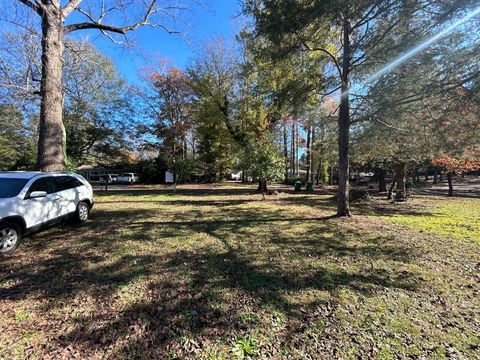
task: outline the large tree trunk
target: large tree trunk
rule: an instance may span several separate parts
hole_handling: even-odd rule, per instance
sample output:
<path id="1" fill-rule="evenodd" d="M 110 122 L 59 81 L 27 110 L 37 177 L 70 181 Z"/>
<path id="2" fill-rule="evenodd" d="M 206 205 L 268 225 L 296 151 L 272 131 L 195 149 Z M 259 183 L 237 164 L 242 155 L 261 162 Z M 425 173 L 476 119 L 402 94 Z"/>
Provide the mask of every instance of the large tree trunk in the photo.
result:
<path id="1" fill-rule="evenodd" d="M 295 173 L 296 167 L 296 158 L 295 153 L 296 145 L 295 147 L 296 139 L 296 124 L 294 120 L 292 123 L 292 127 L 291 150 L 291 164 L 292 174 L 294 178 L 296 175 L 296 171 Z"/>
<path id="2" fill-rule="evenodd" d="M 386 175 L 386 170 L 382 168 L 379 168 L 378 171 L 378 175 L 379 191 L 380 193 L 384 193 L 387 192 Z"/>
<path id="3" fill-rule="evenodd" d="M 350 119 L 349 86 L 350 58 L 350 24 L 348 20 L 345 20 L 343 26 L 343 49 L 342 72 L 342 80 L 341 89 L 342 93 L 340 102 L 339 113 L 338 128 L 339 134 L 338 138 L 339 156 L 339 168 L 338 191 L 337 216 L 351 216 L 349 205 L 349 141 Z"/>
<path id="4" fill-rule="evenodd" d="M 264 194 L 268 192 L 268 188 L 267 181 L 262 179 L 259 179 L 257 190 L 258 191 L 262 193 L 262 194 L 264 198 Z"/>
<path id="5" fill-rule="evenodd" d="M 322 158 L 320 157 L 319 156 L 317 169 L 316 176 L 316 185 L 319 185 L 320 181 L 321 174 L 322 168 Z M 326 185 L 328 184 L 323 184 Z"/>
<path id="6" fill-rule="evenodd" d="M 433 184 L 437 184 L 438 182 L 438 172 L 439 174 L 438 168 L 434 168 L 434 171 Z"/>
<path id="7" fill-rule="evenodd" d="M 406 170 L 406 164 L 404 163 L 400 163 L 395 166 L 396 187 L 396 191 L 395 200 L 398 201 L 404 201 L 406 198 L 405 180 Z"/>
<path id="8" fill-rule="evenodd" d="M 296 135 L 295 142 L 295 162 L 296 166 L 295 171 L 297 178 L 299 175 L 299 143 L 298 139 L 299 135 L 298 123 L 296 121 L 295 126 L 296 130 L 295 131 Z"/>
<path id="9" fill-rule="evenodd" d="M 454 196 L 453 183 L 453 175 L 451 171 L 447 172 L 447 178 L 449 190 L 448 191 L 448 195 L 449 197 L 453 197 Z"/>
<path id="10" fill-rule="evenodd" d="M 63 98 L 62 84 L 63 50 L 63 34 L 62 23 L 60 13 L 60 0 L 55 0 L 56 6 L 52 6 L 53 10 L 45 14 L 42 18 L 42 67 L 41 98 L 39 130 L 37 168 L 42 171 L 57 171 L 65 169 L 65 151 L 66 133 L 62 118 Z"/>
<path id="11" fill-rule="evenodd" d="M 393 190 L 396 184 L 396 173 L 393 173 L 392 180 L 391 184 L 388 191 L 388 195 L 387 196 L 388 200 L 391 200 L 392 198 Z"/>
<path id="12" fill-rule="evenodd" d="M 307 132 L 307 139 L 306 160 L 307 164 L 306 177 L 306 182 L 310 181 L 311 177 L 312 169 L 312 162 L 311 145 L 312 127 L 308 125 Z"/>
<path id="13" fill-rule="evenodd" d="M 311 128 L 310 147 L 310 180 L 313 184 L 315 178 L 314 169 L 314 159 L 313 150 L 315 142 L 315 128 L 313 125 Z"/>
<path id="14" fill-rule="evenodd" d="M 285 182 L 288 182 L 289 176 L 289 167 L 288 150 L 288 146 L 287 129 L 287 125 L 288 124 L 284 123 L 283 130 L 283 140 L 285 164 L 285 173 L 284 178 L 285 176 Z"/>

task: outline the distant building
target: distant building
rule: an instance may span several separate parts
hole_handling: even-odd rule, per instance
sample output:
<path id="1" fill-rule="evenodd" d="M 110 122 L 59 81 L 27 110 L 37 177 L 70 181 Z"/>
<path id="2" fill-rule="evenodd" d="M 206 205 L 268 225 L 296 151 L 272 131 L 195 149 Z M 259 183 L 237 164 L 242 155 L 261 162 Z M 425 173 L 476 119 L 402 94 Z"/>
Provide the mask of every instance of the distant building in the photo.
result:
<path id="1" fill-rule="evenodd" d="M 104 175 L 111 174 L 121 174 L 125 172 L 129 172 L 131 170 L 127 166 L 123 165 L 116 165 L 109 167 L 98 166 L 88 165 L 83 165 L 79 167 L 78 166 L 77 170 L 86 180 L 91 181 L 99 181 L 100 177 Z"/>
<path id="2" fill-rule="evenodd" d="M 231 180 L 238 181 L 240 181 L 242 177 L 243 172 L 241 171 L 237 173 L 232 173 L 231 176 Z"/>
<path id="3" fill-rule="evenodd" d="M 165 171 L 164 176 L 164 181 L 166 184 L 173 183 L 174 183 L 174 175 L 173 173 L 169 171 Z"/>
<path id="4" fill-rule="evenodd" d="M 365 172 L 351 171 L 350 174 L 350 180 L 353 181 L 354 181 L 358 184 L 367 184 L 372 181 L 374 177 L 374 173 L 372 172 Z"/>

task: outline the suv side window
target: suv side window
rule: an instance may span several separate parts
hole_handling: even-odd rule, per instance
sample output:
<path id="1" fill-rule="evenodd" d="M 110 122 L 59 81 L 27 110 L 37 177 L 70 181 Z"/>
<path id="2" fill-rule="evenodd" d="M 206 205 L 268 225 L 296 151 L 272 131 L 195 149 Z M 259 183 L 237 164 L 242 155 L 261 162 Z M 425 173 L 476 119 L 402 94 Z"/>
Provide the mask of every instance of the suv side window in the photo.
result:
<path id="1" fill-rule="evenodd" d="M 71 176 L 60 176 L 54 178 L 56 185 L 56 191 L 62 191 L 75 188 L 83 185 L 82 184 L 81 182 L 75 178 Z"/>
<path id="2" fill-rule="evenodd" d="M 27 197 L 33 192 L 36 191 L 44 191 L 48 193 L 46 194 L 51 194 L 57 191 L 56 190 L 55 184 L 53 180 L 53 177 L 43 177 L 33 182 L 28 192 Z"/>

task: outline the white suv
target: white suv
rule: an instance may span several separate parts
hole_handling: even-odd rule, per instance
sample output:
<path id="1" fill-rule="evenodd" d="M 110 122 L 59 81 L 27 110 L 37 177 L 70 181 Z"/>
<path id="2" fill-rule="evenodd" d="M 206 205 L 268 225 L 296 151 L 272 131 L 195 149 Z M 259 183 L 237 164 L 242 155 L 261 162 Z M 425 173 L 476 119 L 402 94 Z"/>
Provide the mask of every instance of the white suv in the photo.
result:
<path id="1" fill-rule="evenodd" d="M 93 205 L 93 193 L 91 185 L 81 176 L 73 173 L 12 172 L 0 172 L 0 255 L 12 252 L 17 248 L 23 236 L 58 222 L 66 218 L 71 218 L 82 224 L 88 220 L 90 210 Z"/>

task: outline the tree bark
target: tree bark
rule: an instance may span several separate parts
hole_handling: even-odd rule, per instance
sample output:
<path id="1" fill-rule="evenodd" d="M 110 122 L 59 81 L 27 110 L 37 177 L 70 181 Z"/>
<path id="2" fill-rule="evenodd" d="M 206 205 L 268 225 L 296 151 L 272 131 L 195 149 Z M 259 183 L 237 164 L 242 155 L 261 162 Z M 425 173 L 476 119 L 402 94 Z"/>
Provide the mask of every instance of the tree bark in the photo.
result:
<path id="1" fill-rule="evenodd" d="M 296 131 L 295 130 L 296 135 L 295 142 L 295 162 L 296 166 L 295 171 L 297 178 L 299 175 L 299 143 L 298 139 L 299 135 L 298 124 L 296 121 L 295 125 Z"/>
<path id="2" fill-rule="evenodd" d="M 319 185 L 320 181 L 322 166 L 322 158 L 320 157 L 319 156 L 317 169 L 316 176 L 316 185 Z M 324 185 L 326 185 L 325 183 Z"/>
<path id="3" fill-rule="evenodd" d="M 392 199 L 393 190 L 396 184 L 396 173 L 394 173 L 392 177 L 392 182 L 388 191 L 387 199 L 390 200 Z"/>
<path id="4" fill-rule="evenodd" d="M 313 184 L 315 176 L 314 171 L 314 159 L 313 150 L 315 142 L 315 127 L 313 126 L 311 127 L 310 146 L 310 180 Z"/>
<path id="5" fill-rule="evenodd" d="M 339 134 L 338 138 L 339 156 L 339 168 L 338 191 L 337 216 L 351 216 L 349 204 L 349 141 L 350 119 L 349 85 L 350 59 L 350 22 L 345 18 L 343 25 L 343 43 L 342 80 L 341 89 L 342 93 L 340 102 L 339 113 L 338 128 Z"/>
<path id="6" fill-rule="evenodd" d="M 66 134 L 63 122 L 63 97 L 62 82 L 63 52 L 64 48 L 63 43 L 63 33 L 60 0 L 55 0 L 56 5 L 42 17 L 42 66 L 41 97 L 37 164 L 37 169 L 41 171 L 60 171 L 65 169 L 65 152 Z"/>
<path id="7" fill-rule="evenodd" d="M 448 186 L 449 187 L 448 191 L 448 195 L 449 197 L 453 197 L 454 196 L 453 183 L 453 175 L 451 171 L 447 172 L 447 176 Z"/>
<path id="8" fill-rule="evenodd" d="M 292 174 L 294 178 L 296 175 L 295 168 L 296 170 L 296 158 L 295 153 L 296 145 L 295 147 L 296 139 L 296 130 L 295 121 L 293 121 L 292 124 L 292 128 L 291 151 L 291 164 Z"/>
<path id="9" fill-rule="evenodd" d="M 308 125 L 307 130 L 307 140 L 306 159 L 307 164 L 306 181 L 310 181 L 312 170 L 312 164 L 311 147 L 311 143 L 312 127 Z"/>
<path id="10" fill-rule="evenodd" d="M 285 123 L 284 122 L 283 131 L 283 144 L 284 148 L 285 168 L 285 183 L 287 183 L 289 178 L 289 170 L 288 147 L 287 128 L 287 124 Z"/>
<path id="11" fill-rule="evenodd" d="M 378 170 L 378 174 L 379 192 L 382 193 L 387 192 L 386 177 L 386 170 L 382 168 L 379 168 Z"/>
<path id="12" fill-rule="evenodd" d="M 438 182 L 438 168 L 434 168 L 433 184 L 437 184 Z"/>
<path id="13" fill-rule="evenodd" d="M 262 194 L 268 192 L 268 188 L 267 181 L 265 180 L 259 179 L 257 191 L 262 192 Z"/>
<path id="14" fill-rule="evenodd" d="M 400 163 L 396 165 L 395 173 L 396 181 L 396 191 L 395 200 L 398 201 L 404 201 L 406 198 L 405 180 L 406 170 L 406 164 L 404 163 Z"/>

